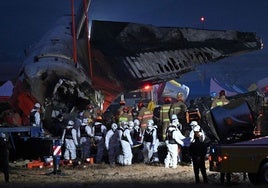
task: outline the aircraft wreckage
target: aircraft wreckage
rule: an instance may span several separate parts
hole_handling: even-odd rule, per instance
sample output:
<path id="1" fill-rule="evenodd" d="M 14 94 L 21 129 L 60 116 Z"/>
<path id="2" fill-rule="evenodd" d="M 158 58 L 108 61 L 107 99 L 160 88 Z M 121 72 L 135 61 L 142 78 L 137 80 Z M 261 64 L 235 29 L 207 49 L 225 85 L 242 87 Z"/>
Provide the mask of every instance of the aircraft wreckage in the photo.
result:
<path id="1" fill-rule="evenodd" d="M 27 118 L 33 105 L 37 101 L 43 105 L 47 113 L 54 109 L 64 108 L 69 112 L 74 108 L 83 108 L 89 104 L 100 107 L 103 111 L 122 93 L 140 88 L 147 84 L 156 84 L 180 77 L 181 75 L 194 70 L 196 66 L 217 61 L 223 58 L 246 53 L 252 51 L 262 49 L 261 39 L 252 32 L 246 32 L 219 30 L 204 30 L 191 28 L 163 27 L 135 23 L 104 21 L 92 20 L 91 28 L 89 29 L 88 9 L 89 5 L 85 2 L 78 13 L 63 17 L 56 24 L 38 43 L 25 51 L 26 57 L 16 83 L 11 101 L 14 107 L 19 110 Z"/>

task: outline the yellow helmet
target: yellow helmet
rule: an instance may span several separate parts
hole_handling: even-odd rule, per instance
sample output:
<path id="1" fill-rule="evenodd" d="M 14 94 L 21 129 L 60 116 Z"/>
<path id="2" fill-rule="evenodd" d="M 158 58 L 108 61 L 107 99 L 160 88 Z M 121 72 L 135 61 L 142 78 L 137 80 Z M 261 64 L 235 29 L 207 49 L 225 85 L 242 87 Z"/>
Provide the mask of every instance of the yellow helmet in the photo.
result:
<path id="1" fill-rule="evenodd" d="M 183 93 L 182 92 L 178 92 L 177 97 L 183 97 Z"/>

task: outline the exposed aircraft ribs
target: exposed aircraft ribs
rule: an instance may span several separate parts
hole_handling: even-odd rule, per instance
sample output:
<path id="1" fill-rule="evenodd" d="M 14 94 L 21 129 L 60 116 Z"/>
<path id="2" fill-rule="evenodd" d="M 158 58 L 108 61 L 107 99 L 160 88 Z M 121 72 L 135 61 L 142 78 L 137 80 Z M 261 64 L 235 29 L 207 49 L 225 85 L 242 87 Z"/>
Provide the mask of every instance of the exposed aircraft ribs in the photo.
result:
<path id="1" fill-rule="evenodd" d="M 147 25 L 121 22 L 93 21 L 91 32 L 91 43 L 92 47 L 99 50 L 106 59 L 106 66 L 110 68 L 123 87 L 129 90 L 142 86 L 142 84 L 147 83 L 155 84 L 179 77 L 183 74 L 194 70 L 197 66 L 202 64 L 216 61 L 223 58 L 256 50 L 261 49 L 262 45 L 260 38 L 257 37 L 255 33 L 247 32 L 212 30 L 205 30 L 189 28 L 161 27 L 156 27 L 151 25 Z"/>

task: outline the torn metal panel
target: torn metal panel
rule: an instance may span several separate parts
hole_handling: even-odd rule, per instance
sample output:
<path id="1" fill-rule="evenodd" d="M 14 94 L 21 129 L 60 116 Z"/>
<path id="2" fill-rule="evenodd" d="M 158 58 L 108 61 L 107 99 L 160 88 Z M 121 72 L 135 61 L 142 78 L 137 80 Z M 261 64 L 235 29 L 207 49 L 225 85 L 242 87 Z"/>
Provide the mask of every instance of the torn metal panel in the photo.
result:
<path id="1" fill-rule="evenodd" d="M 220 59 L 238 54 L 242 54 L 251 51 L 257 50 L 262 48 L 261 40 L 257 37 L 255 33 L 233 31 L 205 30 L 189 28 L 161 27 L 157 27 L 149 25 L 121 22 L 93 21 L 91 33 L 91 45 L 102 53 L 108 60 L 106 66 L 111 68 L 115 79 L 119 81 L 122 86 L 128 90 L 134 89 L 141 86 L 145 83 L 149 83 L 153 84 L 163 82 L 180 76 L 185 73 L 193 70 L 196 66 L 215 61 Z M 95 57 L 93 53 L 93 58 Z"/>

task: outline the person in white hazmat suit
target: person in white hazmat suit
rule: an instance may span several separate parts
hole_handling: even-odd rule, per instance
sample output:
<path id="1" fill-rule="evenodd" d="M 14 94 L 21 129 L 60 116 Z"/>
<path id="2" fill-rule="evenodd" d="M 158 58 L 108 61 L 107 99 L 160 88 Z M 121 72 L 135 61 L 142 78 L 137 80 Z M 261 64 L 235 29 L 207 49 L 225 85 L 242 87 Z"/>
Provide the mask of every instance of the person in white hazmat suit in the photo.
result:
<path id="1" fill-rule="evenodd" d="M 179 121 L 179 120 L 176 114 L 173 114 L 171 117 L 171 124 L 175 126 L 176 126 L 176 127 L 180 133 L 182 130 L 182 125 Z M 182 161 L 182 145 L 179 144 L 178 147 L 178 163 L 181 163 Z M 188 143 L 187 147 L 188 146 L 190 145 L 190 141 L 188 140 L 191 140 L 187 137 L 186 137 L 183 135 L 184 136 L 180 136 L 180 138 L 184 143 L 184 147 L 186 142 L 187 143 Z"/>
<path id="2" fill-rule="evenodd" d="M 108 152 L 108 157 L 109 163 L 111 166 L 115 166 L 116 161 L 118 156 L 119 156 L 121 150 L 120 147 L 120 137 L 119 133 L 118 126 L 116 123 L 112 123 L 111 128 L 106 134 L 105 141 L 105 146 Z"/>
<path id="3" fill-rule="evenodd" d="M 100 120 L 96 120 L 93 124 L 92 131 L 93 129 L 94 141 L 95 143 L 97 148 L 97 152 L 95 157 L 97 165 L 103 162 L 104 151 L 105 147 L 105 137 L 107 132 L 107 128 L 106 127 Z"/>
<path id="4" fill-rule="evenodd" d="M 130 130 L 128 126 L 128 122 L 122 122 L 123 126 L 124 127 L 120 127 L 120 138 L 122 150 L 122 155 L 121 153 L 118 157 L 118 163 L 124 166 L 132 165 L 132 157 L 133 159 L 132 148 L 133 144 L 132 139 L 130 134 Z"/>
<path id="5" fill-rule="evenodd" d="M 149 164 L 147 163 L 155 162 L 159 162 L 158 155 L 158 151 L 159 141 L 157 137 L 157 130 L 154 126 L 154 121 L 152 120 L 148 120 L 147 123 L 147 128 L 144 130 L 142 138 L 143 147 L 142 154 L 143 152 L 144 163 Z"/>
<path id="6" fill-rule="evenodd" d="M 79 143 L 81 147 L 81 156 L 82 164 L 88 160 L 90 156 L 91 144 L 91 137 L 92 139 L 94 135 L 93 135 L 91 126 L 88 123 L 88 119 L 84 118 L 82 123 L 78 130 L 77 134 L 79 139 Z"/>
<path id="7" fill-rule="evenodd" d="M 190 141 L 191 143 L 193 142 L 195 133 L 193 132 L 197 131 L 200 132 L 201 135 L 200 139 L 202 140 L 199 141 L 203 142 L 204 142 L 204 141 L 206 137 L 205 138 L 205 134 L 203 130 L 203 128 L 202 130 L 200 126 L 199 126 L 197 121 L 192 121 L 190 124 L 190 125 L 192 129 L 189 136 L 190 137 Z"/>
<path id="8" fill-rule="evenodd" d="M 61 139 L 63 144 L 64 142 L 65 146 L 64 159 L 67 160 L 75 160 L 77 157 L 76 153 L 76 149 L 78 146 L 77 136 L 77 132 L 74 128 L 74 123 L 71 119 L 70 121 L 69 119 L 68 124 L 64 130 L 63 129 L 62 139 Z"/>
<path id="9" fill-rule="evenodd" d="M 165 168 L 177 168 L 178 158 L 178 147 L 180 147 L 184 146 L 183 138 L 184 140 L 185 138 L 180 131 L 175 123 L 171 123 L 167 129 L 166 134 L 166 141 L 165 141 L 167 148 L 167 154 L 165 160 L 164 159 Z"/>

